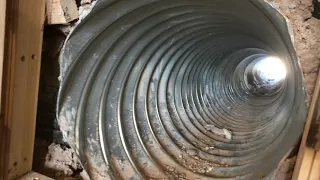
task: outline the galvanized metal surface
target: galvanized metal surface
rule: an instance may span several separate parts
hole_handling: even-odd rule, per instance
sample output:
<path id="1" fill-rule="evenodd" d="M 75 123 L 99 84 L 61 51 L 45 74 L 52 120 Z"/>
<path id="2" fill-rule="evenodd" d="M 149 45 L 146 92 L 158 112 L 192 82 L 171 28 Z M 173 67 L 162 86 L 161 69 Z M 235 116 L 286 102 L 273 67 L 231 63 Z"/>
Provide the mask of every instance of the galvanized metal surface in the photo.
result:
<path id="1" fill-rule="evenodd" d="M 237 0 L 130 0 L 100 0 L 89 15 L 76 28 L 66 42 L 61 58 L 61 86 L 59 95 L 57 112 L 60 125 L 65 137 L 79 155 L 82 162 L 92 179 L 259 179 L 273 170 L 284 155 L 296 142 L 302 131 L 305 117 L 304 97 L 301 73 L 284 18 L 275 10 L 263 1 Z M 254 94 L 244 88 L 244 70 L 255 58 L 275 54 L 285 62 L 288 74 L 283 88 L 278 93 L 266 96 Z"/>

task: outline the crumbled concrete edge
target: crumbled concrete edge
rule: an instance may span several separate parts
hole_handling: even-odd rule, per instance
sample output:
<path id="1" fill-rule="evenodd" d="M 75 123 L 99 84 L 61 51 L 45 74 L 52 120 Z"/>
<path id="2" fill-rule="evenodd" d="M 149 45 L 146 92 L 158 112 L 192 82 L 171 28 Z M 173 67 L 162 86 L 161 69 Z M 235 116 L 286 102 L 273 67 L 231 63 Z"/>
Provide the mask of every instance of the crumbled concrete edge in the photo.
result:
<path id="1" fill-rule="evenodd" d="M 69 62 L 71 61 L 66 61 L 69 63 L 67 63 L 63 60 L 62 53 L 63 55 L 66 49 L 65 47 L 72 33 L 80 23 L 81 21 L 87 17 L 87 16 L 92 10 L 96 4 L 97 2 L 97 0 L 93 0 L 90 4 L 84 4 L 79 7 L 79 17 L 78 21 L 68 25 L 69 26 L 62 26 L 61 25 L 60 30 L 67 36 L 61 49 L 59 58 L 60 70 L 60 75 L 58 78 L 59 82 L 60 80 L 60 85 L 63 80 L 64 75 L 66 72 L 71 63 Z"/>
<path id="2" fill-rule="evenodd" d="M 66 34 L 67 36 L 61 49 L 59 57 L 60 72 L 60 76 L 58 78 L 60 85 L 58 94 L 62 93 L 61 92 L 61 84 L 63 81 L 64 76 L 68 68 L 71 64 L 67 64 L 63 65 L 64 64 L 64 60 L 63 59 L 62 54 L 64 54 L 66 44 L 72 33 L 80 23 L 91 11 L 95 5 L 97 1 L 98 0 L 90 0 L 88 1 L 86 0 L 87 3 L 81 3 L 81 5 L 79 8 L 79 20 L 66 26 L 62 26 L 61 25 L 60 30 Z M 78 160 L 79 158 L 79 152 L 77 147 L 75 143 L 75 135 L 73 134 L 69 134 L 66 132 L 72 132 L 69 127 L 74 127 L 74 124 L 70 124 L 70 122 L 75 122 L 71 119 L 75 119 L 76 114 L 76 110 L 70 106 L 67 101 L 67 104 L 62 105 L 62 107 L 59 106 L 59 103 L 57 106 L 57 112 L 60 112 L 60 114 L 57 114 L 57 119 L 59 123 L 59 125 L 63 135 L 63 141 L 70 145 L 77 156 Z M 88 174 L 84 168 L 83 169 L 81 173 L 81 178 L 85 180 L 89 180 L 90 178 Z M 83 163 L 82 165 L 81 163 L 81 167 L 83 167 Z M 62 108 L 64 108 L 60 110 L 60 108 Z"/>

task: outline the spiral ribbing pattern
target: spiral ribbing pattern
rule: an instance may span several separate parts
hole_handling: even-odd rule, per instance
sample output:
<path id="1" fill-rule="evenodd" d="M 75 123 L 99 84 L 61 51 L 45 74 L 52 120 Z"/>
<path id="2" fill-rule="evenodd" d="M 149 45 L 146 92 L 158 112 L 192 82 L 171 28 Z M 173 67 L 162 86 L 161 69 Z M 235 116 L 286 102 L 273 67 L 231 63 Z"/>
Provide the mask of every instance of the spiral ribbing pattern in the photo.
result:
<path id="1" fill-rule="evenodd" d="M 66 42 L 61 57 L 61 82 L 57 112 L 60 125 L 65 137 L 78 154 L 83 165 L 93 179 L 258 179 L 266 175 L 275 168 L 281 159 L 297 140 L 302 130 L 304 118 L 304 99 L 301 73 L 284 18 L 274 9 L 263 1 L 255 0 L 120 0 L 100 0 L 89 15 L 77 26 Z M 270 56 L 280 57 L 286 67 L 288 76 L 275 93 L 257 93 L 246 86 L 246 67 L 255 60 Z"/>

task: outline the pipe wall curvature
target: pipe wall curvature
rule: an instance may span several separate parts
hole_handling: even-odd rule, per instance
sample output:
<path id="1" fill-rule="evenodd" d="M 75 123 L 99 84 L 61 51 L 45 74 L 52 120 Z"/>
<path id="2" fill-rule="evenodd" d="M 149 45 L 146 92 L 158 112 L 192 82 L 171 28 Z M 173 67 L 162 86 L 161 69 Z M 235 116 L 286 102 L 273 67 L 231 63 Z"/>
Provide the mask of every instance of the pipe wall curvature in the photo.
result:
<path id="1" fill-rule="evenodd" d="M 274 169 L 283 157 L 297 141 L 302 132 L 305 116 L 304 94 L 301 70 L 292 44 L 285 19 L 267 3 L 261 0 L 132 0 L 100 0 L 89 15 L 79 24 L 66 41 L 61 57 L 61 81 L 57 112 L 59 123 L 66 139 L 76 151 L 83 165 L 92 179 L 258 179 L 264 177 Z M 277 57 L 285 65 L 286 77 L 279 82 L 265 77 L 272 77 L 272 71 L 261 66 L 255 71 L 254 64 L 269 57 Z"/>

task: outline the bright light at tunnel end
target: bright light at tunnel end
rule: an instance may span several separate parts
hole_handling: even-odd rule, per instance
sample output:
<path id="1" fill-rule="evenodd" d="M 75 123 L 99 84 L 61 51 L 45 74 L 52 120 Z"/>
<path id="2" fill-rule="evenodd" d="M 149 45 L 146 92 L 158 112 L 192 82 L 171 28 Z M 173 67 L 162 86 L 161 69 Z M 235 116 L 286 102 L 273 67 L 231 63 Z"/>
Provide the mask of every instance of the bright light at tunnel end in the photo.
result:
<path id="1" fill-rule="evenodd" d="M 269 56 L 260 60 L 255 64 L 254 68 L 257 73 L 257 75 L 262 79 L 260 80 L 266 81 L 272 83 L 276 83 L 282 81 L 286 78 L 287 72 L 285 65 L 282 60 L 277 57 Z"/>

